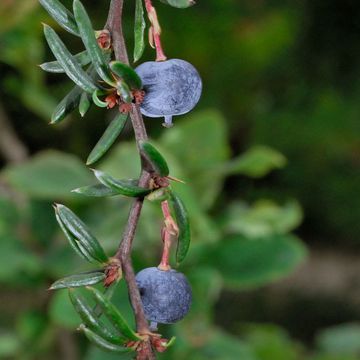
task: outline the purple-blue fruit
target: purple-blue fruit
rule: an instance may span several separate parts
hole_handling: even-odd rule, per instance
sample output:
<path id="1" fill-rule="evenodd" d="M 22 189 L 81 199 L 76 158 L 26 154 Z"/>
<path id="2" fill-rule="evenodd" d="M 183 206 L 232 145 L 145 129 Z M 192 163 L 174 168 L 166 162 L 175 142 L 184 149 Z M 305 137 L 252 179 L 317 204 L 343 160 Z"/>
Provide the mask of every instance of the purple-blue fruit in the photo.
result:
<path id="1" fill-rule="evenodd" d="M 146 62 L 142 64 L 135 69 L 141 79 L 145 93 L 144 101 L 141 105 L 141 113 L 149 117 L 165 117 L 165 126 L 172 126 L 172 116 L 184 114 L 192 110 L 198 102 L 200 98 L 202 90 L 202 81 L 196 69 L 189 63 L 183 60 L 177 59 L 172 59 L 167 61 L 155 62 Z"/>
<path id="2" fill-rule="evenodd" d="M 174 270 L 164 271 L 154 267 L 150 267 L 139 272 L 136 276 L 136 281 L 139 289 L 146 318 L 150 321 L 156 323 L 170 324 L 181 320 L 189 311 L 192 299 L 192 295 L 191 288 L 185 276 L 181 273 Z"/>

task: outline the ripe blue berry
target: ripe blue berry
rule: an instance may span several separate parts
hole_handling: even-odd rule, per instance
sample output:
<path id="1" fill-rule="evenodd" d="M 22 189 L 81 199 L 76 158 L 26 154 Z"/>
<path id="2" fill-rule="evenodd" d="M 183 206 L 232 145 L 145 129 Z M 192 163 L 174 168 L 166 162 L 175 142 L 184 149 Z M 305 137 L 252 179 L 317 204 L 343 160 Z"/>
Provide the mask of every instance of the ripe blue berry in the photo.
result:
<path id="1" fill-rule="evenodd" d="M 143 87 L 145 94 L 144 100 L 141 105 L 141 113 L 149 117 L 165 117 L 165 126 L 172 127 L 172 116 L 184 114 L 192 110 L 198 102 L 200 98 L 202 90 L 202 81 L 196 69 L 189 63 L 183 60 L 177 59 L 166 60 L 168 61 L 156 62 L 146 62 L 142 64 L 135 69 L 142 81 Z"/>
<path id="2" fill-rule="evenodd" d="M 174 270 L 164 271 L 154 267 L 150 267 L 139 272 L 136 276 L 136 280 L 140 293 L 146 317 L 150 322 L 168 324 L 174 323 L 182 319 L 188 312 L 190 308 L 192 297 L 191 288 L 185 276 L 181 273 Z"/>

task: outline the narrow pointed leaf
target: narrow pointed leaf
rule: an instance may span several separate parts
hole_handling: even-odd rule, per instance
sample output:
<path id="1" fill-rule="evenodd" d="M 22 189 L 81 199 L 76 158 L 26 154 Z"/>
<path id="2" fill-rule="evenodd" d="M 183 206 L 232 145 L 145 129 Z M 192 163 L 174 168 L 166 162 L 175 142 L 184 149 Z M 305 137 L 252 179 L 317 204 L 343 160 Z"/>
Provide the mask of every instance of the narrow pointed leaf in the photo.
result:
<path id="1" fill-rule="evenodd" d="M 122 131 L 126 123 L 128 116 L 127 114 L 123 114 L 119 113 L 116 116 L 109 125 L 100 139 L 93 149 L 88 157 L 86 164 L 90 165 L 94 163 L 104 156 L 104 154 L 108 151 Z"/>
<path id="2" fill-rule="evenodd" d="M 94 184 L 96 185 L 91 185 L 83 187 L 82 187 L 72 190 L 72 192 L 91 197 L 107 197 L 119 195 L 119 193 L 108 187 L 102 184 Z"/>
<path id="3" fill-rule="evenodd" d="M 80 330 L 84 332 L 85 336 L 87 337 L 89 341 L 96 345 L 103 350 L 118 353 L 128 353 L 134 350 L 118 345 L 113 344 L 107 341 L 103 338 L 84 326 L 80 326 Z"/>
<path id="4" fill-rule="evenodd" d="M 83 91 L 80 87 L 76 86 L 74 86 L 74 87 L 61 101 L 56 107 L 53 112 L 51 118 L 51 124 L 56 124 L 60 122 L 64 119 L 76 108 L 77 108 L 80 102 L 80 98 Z"/>
<path id="5" fill-rule="evenodd" d="M 118 335 L 114 335 L 100 320 L 96 315 L 93 309 L 87 303 L 84 298 L 83 298 L 73 290 L 69 289 L 69 296 L 72 303 L 75 309 L 79 315 L 85 325 L 96 334 L 101 337 L 105 340 L 112 344 L 120 345 L 125 344 L 126 338 Z"/>
<path id="6" fill-rule="evenodd" d="M 53 73 L 63 73 L 65 72 L 61 64 L 57 61 L 54 61 L 50 62 L 46 62 L 40 65 L 40 68 L 45 71 Z M 84 66 L 88 65 L 91 61 L 89 56 L 88 55 L 86 50 L 84 51 L 72 56 L 78 61 L 78 62 L 80 66 Z"/>
<path id="7" fill-rule="evenodd" d="M 171 201 L 175 216 L 176 221 L 179 229 L 178 244 L 177 243 L 176 259 L 177 263 L 181 263 L 185 258 L 190 247 L 191 235 L 189 219 L 187 211 L 182 201 L 176 194 L 172 192 L 171 195 Z"/>
<path id="8" fill-rule="evenodd" d="M 196 2 L 193 0 L 159 0 L 162 2 L 171 6 L 178 8 L 186 8 L 195 5 Z"/>
<path id="9" fill-rule="evenodd" d="M 120 96 L 121 96 L 123 101 L 126 103 L 131 103 L 133 99 L 130 88 L 124 80 L 119 80 L 116 84 L 117 91 Z"/>
<path id="10" fill-rule="evenodd" d="M 111 85 L 114 85 L 114 81 L 105 56 L 102 50 L 99 46 L 89 17 L 82 3 L 78 0 L 74 0 L 73 5 L 73 9 L 75 18 L 82 40 L 96 70 L 100 77 L 106 82 Z"/>
<path id="11" fill-rule="evenodd" d="M 80 251 L 85 251 L 89 254 L 93 261 L 97 261 L 101 263 L 105 263 L 108 259 L 103 249 L 96 238 L 93 236 L 88 228 L 72 211 L 63 205 L 57 204 L 55 209 L 61 221 L 68 232 L 72 234 Z"/>
<path id="12" fill-rule="evenodd" d="M 39 0 L 40 3 L 59 25 L 69 32 L 75 35 L 79 36 L 79 31 L 74 17 L 72 13 L 66 8 L 64 6 L 60 1 L 56 0 Z"/>
<path id="13" fill-rule="evenodd" d="M 135 18 L 134 33 L 134 42 L 135 40 L 134 49 L 134 62 L 138 61 L 140 59 L 143 54 L 145 47 L 144 33 L 146 26 L 144 15 L 143 3 L 142 0 L 136 0 Z"/>
<path id="14" fill-rule="evenodd" d="M 103 184 L 118 192 L 119 194 L 130 197 L 143 197 L 150 193 L 152 190 L 137 186 L 126 180 L 119 180 L 115 179 L 109 175 L 104 172 L 98 170 L 94 170 L 94 173 L 97 179 Z"/>
<path id="15" fill-rule="evenodd" d="M 124 80 L 131 89 L 141 89 L 142 87 L 142 82 L 138 74 L 129 66 L 119 61 L 112 61 L 110 64 L 110 68 L 113 73 L 119 77 Z"/>
<path id="16" fill-rule="evenodd" d="M 90 272 L 77 274 L 65 277 L 56 281 L 51 285 L 50 290 L 55 290 L 59 289 L 79 287 L 86 286 L 94 285 L 104 280 L 105 276 L 104 271 L 94 271 Z"/>
<path id="17" fill-rule="evenodd" d="M 141 339 L 130 327 L 124 318 L 118 310 L 101 292 L 94 288 L 88 288 L 92 294 L 94 298 L 103 311 L 105 316 L 109 319 L 114 327 L 123 335 L 130 340 L 136 341 Z"/>
<path id="18" fill-rule="evenodd" d="M 44 24 L 44 33 L 49 46 L 53 53 L 56 58 L 63 68 L 68 77 L 77 85 L 87 92 L 92 93 L 97 89 L 97 87 L 91 78 L 82 68 L 66 47 L 54 30 L 48 25 Z"/>
<path id="19" fill-rule="evenodd" d="M 142 157 L 145 159 L 145 168 L 147 166 L 146 165 L 150 165 L 149 171 L 152 171 L 158 174 L 162 177 L 165 177 L 169 175 L 169 169 L 166 161 L 164 158 L 156 148 L 150 143 L 145 141 L 141 141 L 140 144 L 140 148 Z"/>
<path id="20" fill-rule="evenodd" d="M 82 258 L 87 261 L 92 262 L 93 260 L 92 258 L 87 251 L 82 251 L 84 250 L 79 247 L 77 240 L 73 234 L 69 231 L 68 230 L 62 221 L 56 210 L 55 209 L 55 213 L 56 219 L 61 229 L 65 235 L 68 240 L 70 245 L 77 254 Z"/>
<path id="21" fill-rule="evenodd" d="M 91 106 L 91 99 L 90 95 L 87 92 L 83 92 L 81 95 L 79 105 L 79 112 L 82 118 L 83 117 L 84 117 L 86 113 L 87 113 Z"/>

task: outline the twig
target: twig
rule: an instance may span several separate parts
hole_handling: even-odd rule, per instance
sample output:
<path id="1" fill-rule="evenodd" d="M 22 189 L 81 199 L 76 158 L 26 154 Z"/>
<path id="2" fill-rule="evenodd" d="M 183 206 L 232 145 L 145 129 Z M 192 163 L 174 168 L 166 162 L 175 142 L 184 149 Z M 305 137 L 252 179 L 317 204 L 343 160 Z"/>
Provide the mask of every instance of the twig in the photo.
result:
<path id="1" fill-rule="evenodd" d="M 150 333 L 149 327 L 144 312 L 139 291 L 136 283 L 134 270 L 132 265 L 131 256 L 132 245 L 143 204 L 143 199 L 138 198 L 134 201 L 129 214 L 127 225 L 123 234 L 121 242 L 115 256 L 121 261 L 124 277 L 128 288 L 130 301 L 134 312 L 137 330 L 141 334 L 146 334 Z M 129 61 L 122 29 L 122 18 L 123 0 L 111 0 L 108 19 L 105 27 L 111 32 L 113 47 L 116 59 L 129 65 Z M 130 114 L 135 135 L 136 142 L 139 149 L 139 142 L 148 139 L 142 116 L 138 105 L 133 104 L 131 113 Z M 137 358 L 144 360 L 152 360 L 156 358 L 149 339 L 145 343 L 140 356 L 140 352 Z M 150 179 L 150 174 L 144 170 L 142 170 L 139 182 L 139 186 L 147 187 Z"/>

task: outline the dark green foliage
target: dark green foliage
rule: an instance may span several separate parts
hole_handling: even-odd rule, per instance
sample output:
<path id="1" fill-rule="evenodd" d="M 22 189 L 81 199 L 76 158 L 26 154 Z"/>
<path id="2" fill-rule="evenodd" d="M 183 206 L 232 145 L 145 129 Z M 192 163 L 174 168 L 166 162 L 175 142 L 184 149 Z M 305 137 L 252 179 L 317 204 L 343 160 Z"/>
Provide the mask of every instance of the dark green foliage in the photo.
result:
<path id="1" fill-rule="evenodd" d="M 109 69 L 109 65 L 103 52 L 98 45 L 93 27 L 86 11 L 82 4 L 79 0 L 74 0 L 73 5 L 73 9 L 77 25 L 78 26 L 80 35 L 93 65 L 101 79 L 103 79 L 106 83 L 110 84 L 114 84 L 114 80 Z"/>
<path id="2" fill-rule="evenodd" d="M 54 55 L 63 68 L 65 72 L 69 77 L 77 85 L 87 92 L 92 93 L 97 89 L 97 87 L 87 73 L 84 71 L 79 63 L 72 55 L 52 28 L 45 24 L 44 25 L 44 33 L 49 46 L 51 49 Z"/>
<path id="3" fill-rule="evenodd" d="M 149 142 L 142 141 L 139 145 L 140 145 L 141 155 L 144 160 L 144 167 L 149 171 L 154 172 L 161 177 L 165 177 L 169 175 L 169 169 L 168 165 L 166 161 L 159 151 Z"/>
<path id="4" fill-rule="evenodd" d="M 144 15 L 143 2 L 142 0 L 136 0 L 135 20 L 134 29 L 134 52 L 133 54 L 134 62 L 137 62 L 142 56 L 145 49 L 145 44 L 144 33 L 146 26 Z"/>
<path id="5" fill-rule="evenodd" d="M 74 17 L 72 13 L 64 7 L 60 1 L 56 0 L 38 0 L 41 4 L 56 21 L 66 30 L 75 35 L 79 35 L 79 31 Z"/>
<path id="6" fill-rule="evenodd" d="M 131 89 L 141 89 L 142 85 L 140 77 L 137 74 L 131 67 L 118 61 L 112 61 L 110 64 L 110 68 L 113 73 L 119 77 L 124 80 Z"/>
<path id="7" fill-rule="evenodd" d="M 184 204 L 180 198 L 173 192 L 171 192 L 171 202 L 174 212 L 176 221 L 179 228 L 179 232 L 177 248 L 176 253 L 176 259 L 177 263 L 181 263 L 185 258 L 190 247 L 191 235 L 189 216 Z"/>
<path id="8" fill-rule="evenodd" d="M 86 225 L 69 209 L 63 205 L 59 204 L 55 204 L 55 211 L 58 222 L 68 239 L 70 243 L 74 250 L 76 250 L 78 254 L 90 261 L 94 261 L 102 263 L 106 263 L 108 259 L 103 249 L 96 238 L 92 234 Z"/>
<path id="9" fill-rule="evenodd" d="M 94 163 L 103 157 L 106 152 L 108 151 L 115 141 L 120 134 L 124 127 L 128 118 L 128 114 L 123 114 L 119 113 L 115 117 L 109 125 L 102 136 L 97 143 L 94 148 L 91 152 L 87 159 L 86 164 L 90 165 Z"/>
<path id="10" fill-rule="evenodd" d="M 89 272 L 72 275 L 58 280 L 51 285 L 50 290 L 55 290 L 59 289 L 79 287 L 86 286 L 94 285 L 104 280 L 105 279 L 105 275 L 103 271 L 93 271 Z"/>
<path id="11" fill-rule="evenodd" d="M 122 195 L 130 197 L 143 197 L 150 193 L 152 189 L 143 188 L 132 184 L 132 180 L 121 180 L 115 179 L 108 174 L 99 170 L 93 170 L 96 177 L 103 185 L 107 186 L 113 190 L 113 191 L 117 191 L 119 195 Z"/>

